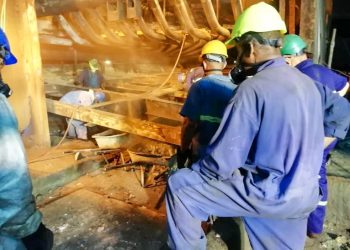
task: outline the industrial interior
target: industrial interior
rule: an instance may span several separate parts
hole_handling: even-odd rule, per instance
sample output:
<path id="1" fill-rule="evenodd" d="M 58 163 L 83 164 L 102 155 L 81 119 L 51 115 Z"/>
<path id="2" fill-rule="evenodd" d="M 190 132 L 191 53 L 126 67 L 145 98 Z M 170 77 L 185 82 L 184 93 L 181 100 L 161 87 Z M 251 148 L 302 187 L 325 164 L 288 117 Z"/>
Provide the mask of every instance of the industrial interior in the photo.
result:
<path id="1" fill-rule="evenodd" d="M 1 0 L 1 27 L 5 30 L 19 63 L 3 70 L 3 79 L 11 85 L 14 94 L 8 99 L 17 116 L 19 128 L 26 150 L 34 195 L 46 226 L 52 230 L 55 236 L 54 249 L 158 249 L 166 240 L 166 228 L 164 195 L 168 173 L 174 170 L 176 149 L 180 144 L 183 119 L 179 113 L 186 98 L 185 78 L 190 69 L 200 65 L 199 58 L 203 45 L 214 38 L 224 42 L 229 39 L 235 21 L 242 11 L 261 0 L 35 0 Z M 346 75 L 350 72 L 349 32 L 350 6 L 346 1 L 334 0 L 268 0 L 263 1 L 275 7 L 286 22 L 288 33 L 300 35 L 308 43 L 307 52 L 314 62 L 328 66 Z M 329 195 L 325 231 L 320 238 L 307 245 L 305 249 L 350 249 L 350 202 L 347 195 L 350 185 L 350 157 L 348 143 L 346 139 L 339 142 L 328 168 Z M 75 81 L 82 71 L 88 67 L 91 59 L 98 60 L 98 69 L 105 79 L 103 88 L 98 90 L 104 93 L 105 99 L 101 102 L 86 106 L 72 105 L 58 101 L 67 93 L 74 90 L 90 90 Z M 219 218 L 214 222 L 213 229 L 208 235 L 208 249 L 251 249 L 240 221 Z M 68 127 L 72 120 L 83 121 L 87 131 L 87 140 L 82 140 L 68 136 Z M 234 66 L 235 54 L 229 49 L 228 64 L 224 72 L 228 72 Z"/>

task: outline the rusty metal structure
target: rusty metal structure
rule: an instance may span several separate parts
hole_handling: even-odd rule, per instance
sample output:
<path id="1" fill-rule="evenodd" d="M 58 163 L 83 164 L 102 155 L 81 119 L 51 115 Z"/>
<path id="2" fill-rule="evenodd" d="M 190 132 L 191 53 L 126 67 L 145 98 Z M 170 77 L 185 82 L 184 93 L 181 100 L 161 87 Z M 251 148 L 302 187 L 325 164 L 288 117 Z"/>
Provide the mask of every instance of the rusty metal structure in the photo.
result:
<path id="1" fill-rule="evenodd" d="M 160 66 L 173 64 L 176 57 L 182 62 L 197 61 L 199 52 L 203 45 L 208 41 L 214 39 L 225 40 L 229 37 L 235 15 L 237 16 L 242 9 L 242 1 L 220 0 L 222 1 L 200 0 L 192 1 L 184 0 L 46 0 L 36 1 L 36 11 L 38 19 L 39 34 L 43 64 L 77 64 L 93 57 L 102 61 L 107 58 L 115 63 L 124 64 L 136 64 L 146 60 Z M 159 78 L 153 78 L 149 75 L 144 75 L 149 80 L 143 85 L 136 81 L 136 84 L 122 84 L 111 81 L 108 90 L 104 91 L 107 97 L 107 102 L 78 110 L 71 106 L 59 103 L 57 99 L 65 93 L 78 87 L 51 83 L 45 86 L 48 112 L 77 119 L 113 129 L 119 130 L 171 144 L 180 144 L 180 136 L 181 118 L 178 114 L 184 98 L 175 98 L 170 78 L 161 84 Z"/>
<path id="2" fill-rule="evenodd" d="M 65 93 L 78 87 L 71 85 L 51 83 L 46 86 L 47 108 L 48 112 L 119 130 L 171 144 L 180 144 L 181 117 L 178 115 L 184 99 L 176 96 L 177 88 L 172 85 L 174 80 L 171 76 L 178 62 L 182 65 L 196 65 L 200 50 L 205 43 L 213 39 L 224 41 L 229 38 L 235 20 L 243 10 L 252 4 L 259 2 L 259 0 L 36 0 L 35 5 L 38 22 L 41 53 L 43 64 L 65 64 L 76 65 L 91 58 L 96 58 L 102 61 L 107 59 L 119 65 L 128 65 L 121 70 L 127 71 L 129 67 L 145 62 L 160 68 L 167 64 L 169 72 L 177 57 L 175 65 L 169 74 L 168 78 L 164 75 L 158 78 L 146 73 L 139 79 L 122 83 L 110 80 L 108 89 L 104 91 L 107 97 L 106 102 L 77 110 L 73 107 L 59 103 L 57 99 Z M 299 0 L 271 0 L 266 2 L 276 7 L 285 19 L 290 30 L 300 29 L 303 33 L 308 31 L 308 36 L 313 35 L 300 21 L 300 5 L 306 6 L 311 12 L 315 1 Z"/>
<path id="3" fill-rule="evenodd" d="M 99 54 L 102 58 L 105 53 L 115 59 L 122 58 L 127 55 L 128 50 L 133 49 L 143 57 L 151 52 L 165 53 L 169 56 L 176 56 L 180 47 L 184 35 L 188 33 L 183 52 L 187 59 L 197 56 L 200 49 L 205 42 L 214 39 L 225 40 L 229 37 L 234 19 L 243 9 L 243 1 L 233 0 L 198 0 L 192 1 L 184 0 L 62 0 L 40 0 L 35 2 L 39 25 L 40 40 L 42 47 L 43 61 L 67 61 L 74 62 L 73 49 L 78 51 L 78 60 L 83 60 L 90 56 L 91 48 L 99 47 Z M 115 54 L 110 52 L 115 50 Z"/>

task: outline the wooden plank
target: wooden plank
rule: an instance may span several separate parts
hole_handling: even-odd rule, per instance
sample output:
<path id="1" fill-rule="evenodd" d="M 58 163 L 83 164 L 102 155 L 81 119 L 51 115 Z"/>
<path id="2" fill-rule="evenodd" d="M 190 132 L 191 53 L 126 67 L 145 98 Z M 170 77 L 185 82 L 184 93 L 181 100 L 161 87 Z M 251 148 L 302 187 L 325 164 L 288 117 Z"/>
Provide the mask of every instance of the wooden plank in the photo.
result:
<path id="1" fill-rule="evenodd" d="M 181 111 L 182 104 L 178 103 L 176 104 L 172 103 L 172 104 L 166 102 L 155 100 L 149 99 L 145 99 L 146 105 L 146 111 L 148 115 L 150 115 L 178 121 L 182 121 L 184 119 L 179 115 L 180 109 Z"/>
<path id="2" fill-rule="evenodd" d="M 114 129 L 145 137 L 167 143 L 171 144 L 180 145 L 180 136 L 181 126 L 173 127 L 155 123 L 149 121 L 127 117 L 122 115 L 117 114 L 99 110 L 96 110 L 89 107 L 77 107 L 70 105 L 61 103 L 53 100 L 46 99 L 48 112 L 67 117 L 72 117 L 79 120 Z"/>
<path id="3" fill-rule="evenodd" d="M 279 0 L 279 12 L 283 20 L 285 20 L 286 16 L 286 0 Z"/>
<path id="4" fill-rule="evenodd" d="M 313 51 L 313 43 L 315 34 L 316 26 L 315 22 L 316 4 L 316 0 L 301 0 L 300 17 L 300 36 L 305 40 L 308 45 L 307 49 L 308 53 Z"/>
<path id="5" fill-rule="evenodd" d="M 295 7 L 296 1 L 294 0 L 289 0 L 288 10 L 288 32 L 291 34 L 295 34 Z"/>
<path id="6" fill-rule="evenodd" d="M 17 114 L 20 130 L 27 129 L 30 140 L 32 146 L 46 147 L 50 147 L 50 138 L 45 98 L 44 83 L 42 77 L 42 66 L 38 28 L 34 4 L 34 0 L 15 0 L 13 1 L 7 1 L 6 13 L 6 30 L 11 46 L 12 51 L 18 59 L 18 63 L 10 67 L 6 67 L 3 76 L 6 82 L 9 82 L 14 94 L 10 99 L 11 104 Z"/>

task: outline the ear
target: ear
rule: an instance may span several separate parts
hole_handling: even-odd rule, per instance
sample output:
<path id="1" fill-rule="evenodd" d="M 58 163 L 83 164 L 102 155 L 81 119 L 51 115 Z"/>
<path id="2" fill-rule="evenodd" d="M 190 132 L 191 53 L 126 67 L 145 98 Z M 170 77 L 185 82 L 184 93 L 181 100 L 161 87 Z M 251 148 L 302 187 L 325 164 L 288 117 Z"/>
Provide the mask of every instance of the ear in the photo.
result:
<path id="1" fill-rule="evenodd" d="M 255 43 L 251 42 L 249 43 L 250 47 L 250 53 L 249 57 L 251 58 L 255 58 L 257 53 L 256 46 L 255 48 Z"/>
<path id="2" fill-rule="evenodd" d="M 249 65 L 250 64 L 255 64 L 257 55 L 257 49 L 255 47 L 254 43 L 250 42 L 251 43 L 244 44 L 243 49 L 242 57 L 241 60 L 245 62 L 244 63 Z"/>
<path id="3" fill-rule="evenodd" d="M 207 68 L 207 64 L 205 60 L 203 60 L 202 64 L 205 71 Z"/>
<path id="4" fill-rule="evenodd" d="M 225 69 L 227 65 L 227 61 L 225 61 L 222 66 L 222 69 Z"/>

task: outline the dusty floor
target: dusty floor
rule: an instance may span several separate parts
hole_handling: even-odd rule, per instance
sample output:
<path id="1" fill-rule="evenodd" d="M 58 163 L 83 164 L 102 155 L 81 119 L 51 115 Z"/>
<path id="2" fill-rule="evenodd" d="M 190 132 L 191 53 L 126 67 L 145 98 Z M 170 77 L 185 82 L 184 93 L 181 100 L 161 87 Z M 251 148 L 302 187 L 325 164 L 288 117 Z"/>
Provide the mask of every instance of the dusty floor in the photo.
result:
<path id="1" fill-rule="evenodd" d="M 39 202 L 39 206 L 44 215 L 45 223 L 55 232 L 55 249 L 147 249 L 151 250 L 158 249 L 166 240 L 165 209 L 162 195 L 164 190 L 164 186 L 148 188 L 141 188 L 139 181 L 139 173 L 120 169 L 106 172 L 99 170 L 82 177 L 70 184 L 57 190 Z M 214 229 L 208 236 L 208 250 L 240 249 L 239 229 L 237 223 L 230 219 L 220 219 L 214 224 Z M 350 232 L 333 232 L 330 226 L 326 224 L 326 231 L 319 240 L 308 240 L 306 249 L 312 250 L 321 249 L 350 249 L 349 242 Z"/>
<path id="2" fill-rule="evenodd" d="M 165 185 L 147 188 L 140 187 L 140 171 L 137 166 L 134 170 L 121 169 L 106 171 L 100 169 L 85 175 L 70 183 L 38 199 L 38 204 L 44 215 L 44 222 L 55 232 L 55 249 L 157 249 L 166 242 L 165 206 L 163 197 Z M 342 200 L 342 203 L 331 202 L 329 212 L 325 226 L 325 232 L 316 240 L 307 240 L 305 249 L 309 250 L 328 249 L 343 250 L 350 249 L 350 226 L 348 216 L 349 203 L 346 195 L 340 196 L 336 193 L 344 193 L 343 190 L 348 190 L 350 181 L 346 174 L 336 172 L 336 165 L 346 169 L 350 163 L 350 154 L 339 151 L 335 153 L 334 166 L 330 166 L 330 174 L 343 177 L 329 177 L 331 197 Z M 214 225 L 213 229 L 208 236 L 208 250 L 241 249 L 241 239 L 239 235 L 239 225 L 233 219 L 218 219 Z M 77 143 L 81 146 L 80 142 L 73 141 L 71 145 Z M 63 147 L 70 148 L 70 144 Z M 335 218 L 338 214 L 342 218 Z M 341 228 L 338 224 L 342 224 Z"/>
<path id="3" fill-rule="evenodd" d="M 55 237 L 55 249 L 159 249 L 166 241 L 165 205 L 163 201 L 164 186 L 141 188 L 137 171 L 112 170 L 107 172 L 99 170 L 80 178 L 76 181 L 57 190 L 37 203 L 44 215 L 46 225 L 53 230 Z M 227 229 L 225 234 L 222 226 L 232 225 L 230 232 L 237 233 L 237 223 L 230 221 L 222 220 L 214 226 L 219 232 L 223 232 L 224 239 L 239 247 L 240 239 L 232 243 L 232 239 L 229 239 Z M 208 249 L 227 249 L 226 245 L 214 231 L 209 235 Z"/>

